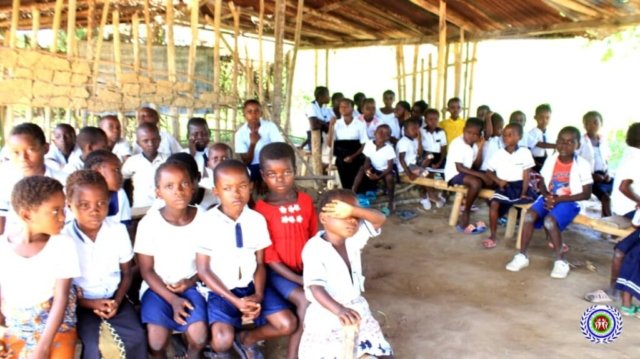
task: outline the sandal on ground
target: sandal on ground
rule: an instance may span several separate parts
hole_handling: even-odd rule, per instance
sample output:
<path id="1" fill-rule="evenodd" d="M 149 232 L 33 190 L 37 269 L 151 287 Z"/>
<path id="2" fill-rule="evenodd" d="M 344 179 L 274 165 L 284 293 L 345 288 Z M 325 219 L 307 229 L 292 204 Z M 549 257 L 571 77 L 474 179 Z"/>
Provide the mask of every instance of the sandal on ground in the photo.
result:
<path id="1" fill-rule="evenodd" d="M 592 303 L 606 303 L 611 302 L 613 301 L 611 297 L 603 290 L 599 289 L 589 293 L 585 294 L 584 299 Z"/>
<path id="2" fill-rule="evenodd" d="M 488 238 L 482 241 L 482 243 L 483 247 L 486 249 L 491 249 L 496 247 L 497 243 L 498 242 L 494 239 Z"/>
<path id="3" fill-rule="evenodd" d="M 187 358 L 187 348 L 183 340 L 182 335 L 183 334 L 173 334 L 171 337 L 171 345 L 173 346 L 174 354 L 174 359 L 178 359 Z"/>
<path id="4" fill-rule="evenodd" d="M 566 243 L 563 243 L 562 248 L 562 253 L 566 253 L 568 252 L 570 248 L 569 247 Z M 547 242 L 550 249 L 555 250 L 555 247 L 553 243 L 551 242 Z"/>
<path id="5" fill-rule="evenodd" d="M 391 212 L 390 208 L 386 206 L 385 206 L 380 209 L 380 211 L 386 216 L 384 217 L 389 217 L 391 213 Z"/>
<path id="6" fill-rule="evenodd" d="M 479 230 L 485 231 L 487 228 L 487 226 L 485 222 L 481 221 L 477 221 L 475 224 L 476 228 Z"/>
<path id="7" fill-rule="evenodd" d="M 622 315 L 627 316 L 633 316 L 637 314 L 637 312 L 638 308 L 636 306 L 632 305 L 630 307 L 622 306 L 620 307 L 620 311 Z"/>
<path id="8" fill-rule="evenodd" d="M 456 226 L 456 230 L 461 233 L 469 235 L 474 235 L 483 233 L 488 229 L 485 227 L 477 227 L 477 226 L 473 224 L 469 224 L 468 226 L 464 228 L 459 225 Z"/>
<path id="9" fill-rule="evenodd" d="M 237 333 L 233 342 L 233 347 L 235 351 L 239 354 L 240 358 L 245 359 L 264 359 L 263 355 L 258 348 L 257 343 L 250 345 L 245 345 L 241 342 L 239 333 Z"/>

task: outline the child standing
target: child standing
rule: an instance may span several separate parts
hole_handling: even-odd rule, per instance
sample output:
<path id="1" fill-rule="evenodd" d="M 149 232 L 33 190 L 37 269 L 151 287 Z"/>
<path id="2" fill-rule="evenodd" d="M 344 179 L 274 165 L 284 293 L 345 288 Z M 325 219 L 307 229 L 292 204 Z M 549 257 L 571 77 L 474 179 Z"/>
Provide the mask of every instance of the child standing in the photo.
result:
<path id="1" fill-rule="evenodd" d="M 608 163 L 610 156 L 610 149 L 605 137 L 600 135 L 599 131 L 602 125 L 603 120 L 601 114 L 596 111 L 590 111 L 583 116 L 583 123 L 586 132 L 581 141 L 581 145 L 577 153 L 592 165 L 592 173 L 594 182 L 592 190 L 594 195 L 599 199 L 602 205 L 601 213 L 603 217 L 607 217 L 611 216 L 611 196 L 613 188 L 613 180 L 608 173 Z"/>
<path id="2" fill-rule="evenodd" d="M 20 233 L 0 236 L 0 292 L 2 296 L 0 303 L 0 325 L 8 327 L 8 331 L 2 340 L 16 358 L 74 358 L 77 336 L 76 332 L 75 291 L 71 290 L 71 279 L 79 276 L 78 257 L 72 239 L 60 233 L 64 225 L 65 198 L 62 184 L 54 179 L 42 176 L 32 176 L 20 180 L 12 190 L 12 205 L 18 215 L 25 230 Z"/>
<path id="3" fill-rule="evenodd" d="M 395 98 L 395 93 L 391 90 L 386 90 L 383 94 L 383 101 L 384 107 L 378 108 L 378 116 L 384 124 L 385 123 L 390 124 L 394 122 L 395 118 L 395 113 L 394 115 L 395 110 L 394 106 Z"/>
<path id="4" fill-rule="evenodd" d="M 85 161 L 85 169 L 96 171 L 104 177 L 108 186 L 109 193 L 109 197 L 107 217 L 112 220 L 129 226 L 132 218 L 131 213 L 131 208 L 130 203 L 125 191 L 122 187 L 123 183 L 122 164 L 116 154 L 107 150 L 97 150 L 88 155 Z"/>
<path id="5" fill-rule="evenodd" d="M 155 176 L 157 196 L 164 201 L 165 206 L 159 209 L 150 209 L 139 223 L 134 248 L 144 283 L 141 292 L 141 314 L 142 322 L 147 325 L 147 336 L 149 353 L 152 358 L 166 358 L 166 348 L 172 332 L 177 331 L 185 334 L 188 343 L 187 358 L 198 358 L 207 341 L 207 318 L 205 298 L 196 290 L 197 273 L 195 261 L 196 255 L 195 239 L 208 232 L 203 230 L 204 212 L 189 204 L 194 192 L 193 182 L 186 167 L 178 162 L 163 163 L 158 169 Z"/>
<path id="6" fill-rule="evenodd" d="M 354 193 L 347 190 L 331 190 L 324 194 L 319 204 L 321 211 L 319 218 L 325 230 L 319 232 L 305 245 L 302 255 L 304 266 L 304 283 L 305 295 L 311 303 L 307 310 L 299 354 L 299 358 L 331 358 L 340 357 L 343 348 L 344 328 L 348 326 L 356 326 L 355 349 L 354 357 L 359 358 L 366 354 L 380 358 L 393 357 L 393 352 L 391 346 L 384 337 L 378 322 L 373 318 L 367 302 L 362 295 L 365 279 L 362 272 L 361 252 L 371 237 L 379 235 L 386 218 L 383 214 L 375 210 L 358 207 Z"/>
<path id="7" fill-rule="evenodd" d="M 534 119 L 536 120 L 537 126 L 528 133 L 528 145 L 533 155 L 536 166 L 534 169 L 535 172 L 540 172 L 543 165 L 547 157 L 547 150 L 556 148 L 555 144 L 548 142 L 546 133 L 551 114 L 551 107 L 547 104 L 542 104 L 536 107 Z"/>
<path id="8" fill-rule="evenodd" d="M 296 171 L 295 164 L 295 155 L 293 149 L 285 143 L 273 143 L 266 146 L 261 153 L 261 172 L 268 189 L 267 195 L 256 203 L 255 210 L 265 218 L 271 239 L 272 245 L 265 249 L 264 261 L 267 266 L 267 285 L 277 292 L 282 298 L 287 300 L 295 306 L 299 324 L 296 330 L 291 336 L 288 348 L 288 358 L 297 358 L 306 309 L 309 303 L 304 296 L 303 277 L 302 249 L 307 242 L 318 230 L 317 219 L 312 198 L 304 192 L 296 191 L 294 177 Z"/>
<path id="9" fill-rule="evenodd" d="M 107 219 L 110 192 L 106 181 L 98 172 L 87 170 L 79 170 L 68 176 L 66 188 L 69 207 L 73 213 L 75 220 L 65 226 L 64 233 L 73 239 L 79 256 L 80 275 L 73 280 L 73 284 L 79 289 L 77 324 L 78 335 L 82 343 L 82 358 L 89 359 L 100 358 L 100 332 L 105 325 L 116 339 L 124 343 L 122 354 L 129 358 L 143 358 L 147 356 L 147 351 L 145 333 L 138 316 L 133 307 L 125 297 L 132 280 L 132 260 L 134 255 L 127 229 L 123 224 Z"/>
<path id="10" fill-rule="evenodd" d="M 64 166 L 63 171 L 69 174 L 84 168 L 84 162 L 87 156 L 92 152 L 101 149 L 108 149 L 106 134 L 100 128 L 91 126 L 85 126 L 79 132 L 77 138 L 77 146 L 80 151 L 80 156 L 70 158 L 69 162 Z"/>
<path id="11" fill-rule="evenodd" d="M 127 158 L 131 156 L 132 152 L 131 146 L 127 140 L 121 136 L 121 124 L 116 115 L 106 115 L 101 118 L 98 124 L 99 128 L 103 130 L 107 137 L 107 147 L 118 157 L 121 162 L 124 162 Z"/>
<path id="12" fill-rule="evenodd" d="M 203 231 L 216 228 L 216 238 L 198 236 L 197 262 L 198 274 L 209 290 L 207 304 L 208 317 L 212 335 L 211 346 L 218 358 L 230 358 L 228 352 L 232 346 L 238 351 L 242 358 L 263 358 L 256 345 L 258 341 L 290 335 L 295 331 L 297 323 L 286 302 L 265 283 L 266 271 L 264 264 L 264 249 L 271 245 L 268 229 L 264 218 L 258 213 L 248 208 L 252 185 L 245 166 L 241 162 L 234 160 L 227 160 L 216 167 L 214 172 L 215 192 L 221 201 L 220 205 L 208 211 L 205 216 Z M 253 321 L 257 328 L 247 331 L 241 331 L 243 323 Z"/>
<path id="13" fill-rule="evenodd" d="M 343 188 L 350 188 L 353 184 L 355 178 L 359 169 L 363 162 L 362 153 L 365 144 L 368 140 L 365 124 L 353 117 L 353 102 L 348 99 L 343 99 L 340 103 L 341 118 L 337 120 L 332 118 L 328 135 L 328 145 L 333 148 L 333 153 L 336 158 L 336 165 L 340 178 L 341 183 Z"/>
<path id="14" fill-rule="evenodd" d="M 52 135 L 52 141 L 55 146 L 50 146 L 49 152 L 45 156 L 45 160 L 52 166 L 61 169 L 69 162 L 72 154 L 76 148 L 76 134 L 74 128 L 68 124 L 64 123 L 59 123 L 54 129 Z"/>
<path id="15" fill-rule="evenodd" d="M 518 143 L 523 135 L 522 127 L 514 123 L 506 126 L 502 132 L 502 139 L 504 147 L 495 152 L 487 164 L 487 175 L 498 186 L 490 201 L 490 218 L 489 225 L 491 233 L 490 237 L 481 242 L 484 248 L 490 249 L 496 247 L 496 235 L 498 218 L 505 215 L 510 207 L 515 204 L 529 203 L 533 201 L 534 195 L 529 186 L 529 177 L 531 169 L 535 166 L 530 150 L 525 147 L 520 147 Z"/>
<path id="16" fill-rule="evenodd" d="M 445 131 L 447 139 L 447 144 L 452 144 L 453 140 L 461 136 L 465 128 L 466 120 L 460 117 L 461 107 L 461 101 L 457 96 L 448 100 L 447 105 L 447 110 L 450 114 L 450 118 L 446 119 L 440 123 L 440 127 Z"/>
<path id="17" fill-rule="evenodd" d="M 567 227 L 580 212 L 578 201 L 586 200 L 590 198 L 593 180 L 591 174 L 591 168 L 588 162 L 576 154 L 581 138 L 580 132 L 577 128 L 569 126 L 563 128 L 558 135 L 556 143 L 556 153 L 547 159 L 541 171 L 542 180 L 540 184 L 541 195 L 527 212 L 522 234 L 522 246 L 519 253 L 515 255 L 512 261 L 506 265 L 506 269 L 514 272 L 519 271 L 529 265 L 527 254 L 528 247 L 532 237 L 534 228 L 544 227 L 546 233 L 550 237 L 556 252 L 556 258 L 551 274 L 552 278 L 563 279 L 568 275 L 570 268 L 564 257 L 561 232 Z"/>
<path id="18" fill-rule="evenodd" d="M 362 114 L 358 118 L 358 120 L 365 124 L 367 135 L 369 139 L 374 139 L 376 129 L 379 125 L 383 123 L 381 119 L 377 117 L 376 113 L 376 109 L 375 100 L 372 98 L 368 98 L 363 100 L 362 107 Z"/>

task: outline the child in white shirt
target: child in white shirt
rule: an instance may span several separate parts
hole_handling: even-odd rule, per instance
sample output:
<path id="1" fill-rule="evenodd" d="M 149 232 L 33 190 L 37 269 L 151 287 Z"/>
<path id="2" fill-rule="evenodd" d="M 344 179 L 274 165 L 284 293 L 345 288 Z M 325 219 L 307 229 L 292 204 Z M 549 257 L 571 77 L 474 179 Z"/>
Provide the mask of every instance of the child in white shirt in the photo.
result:
<path id="1" fill-rule="evenodd" d="M 85 126 L 79 132 L 77 138 L 77 147 L 80 151 L 80 156 L 72 156 L 63 169 L 63 171 L 69 174 L 84 168 L 84 162 L 86 158 L 91 152 L 102 149 L 108 149 L 106 134 L 100 128 L 91 126 Z"/>
<path id="2" fill-rule="evenodd" d="M 158 152 L 162 153 L 165 157 L 167 157 L 174 153 L 180 152 L 183 150 L 179 142 L 174 136 L 163 130 L 159 130 L 160 144 L 159 142 Z M 142 125 L 144 123 L 149 123 L 154 125 L 160 129 L 160 115 L 156 110 L 149 107 L 144 107 L 139 109 L 137 114 L 138 126 Z M 140 145 L 136 143 L 133 150 L 135 155 L 143 152 L 143 151 Z"/>
<path id="3" fill-rule="evenodd" d="M 489 162 L 494 154 L 504 147 L 502 133 L 504 125 L 504 121 L 501 115 L 497 113 L 491 113 L 490 118 L 485 121 L 491 121 L 491 133 L 488 137 L 484 143 L 482 147 L 482 163 L 480 167 L 480 171 L 487 171 Z M 487 130 L 485 127 L 485 135 Z"/>
<path id="4" fill-rule="evenodd" d="M 104 177 L 107 183 L 109 191 L 109 198 L 107 218 L 130 227 L 132 218 L 131 211 L 131 206 L 125 191 L 122 187 L 123 183 L 122 164 L 116 154 L 107 150 L 97 150 L 88 155 L 85 161 L 85 169 L 97 171 Z"/>
<path id="5" fill-rule="evenodd" d="M 421 137 L 421 144 L 424 154 L 425 159 L 423 164 L 428 168 L 429 172 L 428 177 L 435 178 L 435 172 L 443 172 L 447 149 L 447 140 L 446 133 L 442 128 L 438 127 L 439 121 L 439 112 L 434 109 L 427 109 L 425 112 L 425 125 L 420 129 Z M 446 201 L 442 196 L 439 191 L 433 188 L 427 188 L 427 197 L 420 201 L 426 209 L 431 208 L 431 202 L 435 203 L 437 208 L 443 207 Z"/>
<path id="6" fill-rule="evenodd" d="M 522 127 L 524 132 L 526 121 L 526 116 L 523 111 L 517 110 L 513 112 L 512 112 L 509 118 L 509 124 L 514 123 L 518 124 Z M 528 148 L 528 134 L 525 135 L 524 134 L 518 144 L 519 147 L 524 147 Z"/>
<path id="7" fill-rule="evenodd" d="M 368 140 L 367 132 L 365 124 L 357 119 L 353 115 L 353 103 L 350 99 L 346 98 L 340 101 L 339 108 L 341 115 L 340 119 L 332 119 L 330 123 L 328 135 L 328 146 L 332 148 L 336 166 L 340 177 L 341 184 L 343 188 L 351 188 L 356 177 L 359 169 L 365 161 L 362 155 L 364 145 Z"/>
<path id="8" fill-rule="evenodd" d="M 540 172 L 541 169 L 547 157 L 547 150 L 551 149 L 555 149 L 555 144 L 548 142 L 547 128 L 551 114 L 551 107 L 547 104 L 540 104 L 536 109 L 534 118 L 537 123 L 537 127 L 531 130 L 528 134 L 528 146 L 530 149 L 536 163 L 536 167 L 534 167 L 534 172 Z"/>
<path id="9" fill-rule="evenodd" d="M 132 154 L 132 150 L 131 146 L 127 140 L 121 136 L 121 124 L 116 115 L 106 115 L 101 118 L 98 125 L 105 133 L 107 137 L 108 147 L 118 158 L 122 163 Z"/>
<path id="10" fill-rule="evenodd" d="M 45 161 L 53 167 L 55 168 L 62 169 L 69 161 L 73 152 L 76 147 L 76 135 L 75 130 L 71 125 L 64 123 L 59 123 L 53 130 L 51 141 L 55 146 L 50 146 L 49 152 L 45 156 Z"/>

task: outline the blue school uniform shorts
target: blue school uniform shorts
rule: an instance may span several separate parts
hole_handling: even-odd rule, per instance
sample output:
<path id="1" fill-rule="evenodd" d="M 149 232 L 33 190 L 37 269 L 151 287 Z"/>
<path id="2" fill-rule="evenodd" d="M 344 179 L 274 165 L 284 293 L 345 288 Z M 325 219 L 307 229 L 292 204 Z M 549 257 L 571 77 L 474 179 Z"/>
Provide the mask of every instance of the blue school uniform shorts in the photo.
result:
<path id="1" fill-rule="evenodd" d="M 458 173 L 458 174 L 448 181 L 448 185 L 452 186 L 459 185 L 464 185 L 464 179 L 466 175 L 467 174 L 462 173 Z"/>
<path id="2" fill-rule="evenodd" d="M 562 231 L 567 227 L 580 212 L 580 206 L 575 202 L 565 202 L 557 203 L 553 209 L 549 210 L 544 208 L 545 202 L 543 196 L 539 196 L 530 208 L 530 209 L 538 214 L 538 219 L 535 224 L 535 228 L 539 229 L 543 227 L 544 218 L 548 215 L 551 215 L 556 221 L 559 229 Z"/>
<path id="3" fill-rule="evenodd" d="M 626 237 L 615 245 L 614 249 L 623 253 L 626 255 L 634 248 L 640 244 L 640 229 L 636 229 L 633 233 Z M 636 211 L 634 210 L 624 215 L 627 219 L 632 219 Z"/>
<path id="4" fill-rule="evenodd" d="M 170 304 L 157 294 L 150 289 L 145 292 L 141 300 L 141 319 L 144 324 L 152 324 L 167 328 L 173 331 L 184 333 L 191 324 L 198 322 L 207 322 L 207 318 L 206 303 L 204 297 L 198 292 L 195 286 L 188 289 L 179 296 L 188 300 L 194 308 L 186 319 L 187 325 L 181 325 L 174 321 L 173 316 L 173 310 Z"/>
<path id="5" fill-rule="evenodd" d="M 298 288 L 303 289 L 299 284 L 289 280 L 276 272 L 268 268 L 267 275 L 267 286 L 274 290 L 276 294 L 287 300 L 294 289 Z"/>

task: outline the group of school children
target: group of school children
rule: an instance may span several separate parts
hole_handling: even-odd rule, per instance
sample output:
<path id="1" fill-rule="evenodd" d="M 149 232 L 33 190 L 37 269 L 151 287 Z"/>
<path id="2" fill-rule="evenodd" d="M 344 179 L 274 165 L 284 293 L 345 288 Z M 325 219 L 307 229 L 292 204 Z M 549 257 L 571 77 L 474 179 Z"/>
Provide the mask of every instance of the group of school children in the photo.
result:
<path id="1" fill-rule="evenodd" d="M 121 124 L 115 116 L 103 116 L 96 127 L 83 127 L 77 134 L 71 126 L 62 123 L 54 128 L 50 147 L 42 129 L 33 122 L 16 125 L 7 136 L 0 183 L 0 358 L 135 358 L 166 358 L 171 347 L 177 358 L 230 358 L 233 350 L 242 358 L 264 358 L 257 343 L 273 338 L 288 337 L 287 358 L 334 358 L 344 355 L 345 328 L 354 328 L 354 356 L 393 357 L 393 352 L 362 295 L 364 283 L 360 253 L 370 237 L 378 236 L 386 217 L 378 211 L 357 206 L 356 196 L 347 190 L 327 191 L 320 199 L 317 213 L 311 197 L 295 187 L 296 162 L 293 148 L 285 143 L 275 123 L 262 119 L 260 102 L 249 100 L 244 103 L 245 122 L 235 134 L 235 157 L 230 147 L 221 143 L 209 144 L 210 131 L 204 118 L 190 118 L 187 128 L 188 147 L 183 150 L 173 136 L 157 128 L 160 118 L 155 109 L 141 108 L 137 114 L 136 144 L 131 147 L 121 135 Z M 132 227 L 130 196 L 134 207 L 150 207 L 136 228 Z M 252 198 L 254 183 L 266 186 L 266 194 L 255 202 Z M 79 342 L 82 353 L 74 353 Z M 129 180 L 133 193 L 127 194 Z"/>

